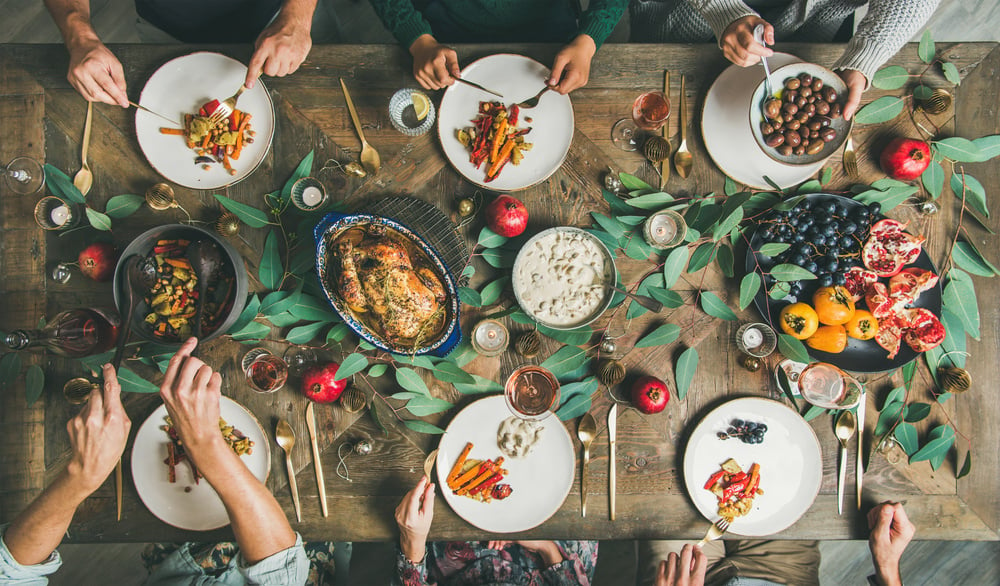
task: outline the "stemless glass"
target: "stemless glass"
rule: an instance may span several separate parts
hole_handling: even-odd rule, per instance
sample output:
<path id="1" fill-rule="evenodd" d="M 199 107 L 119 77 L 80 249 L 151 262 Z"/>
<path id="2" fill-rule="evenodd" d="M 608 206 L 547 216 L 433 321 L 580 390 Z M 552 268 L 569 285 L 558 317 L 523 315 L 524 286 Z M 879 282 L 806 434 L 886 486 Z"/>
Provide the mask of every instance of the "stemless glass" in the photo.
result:
<path id="1" fill-rule="evenodd" d="M 16 193 L 24 195 L 36 193 L 44 185 L 45 179 L 43 167 L 40 163 L 29 157 L 22 156 L 14 159 L 4 166 L 4 177 L 9 188 Z"/>
<path id="2" fill-rule="evenodd" d="M 539 421 L 547 417 L 555 411 L 559 404 L 560 396 L 560 386 L 558 381 L 552 373 L 544 368 L 532 365 L 523 365 L 516 369 L 507 379 L 504 390 L 504 394 L 507 406 L 514 415 L 522 419 Z"/>
<path id="3" fill-rule="evenodd" d="M 850 409 L 858 404 L 863 390 L 862 384 L 847 373 L 833 365 L 825 363 L 818 362 L 809 365 L 801 373 L 798 378 L 799 389 L 803 398 L 811 404 L 828 409 Z"/>
<path id="4" fill-rule="evenodd" d="M 245 372 L 248 385 L 254 390 L 261 393 L 269 393 L 277 391 L 284 386 L 288 376 L 288 364 L 281 358 L 268 352 L 254 357 L 246 367 Z"/>
<path id="5" fill-rule="evenodd" d="M 632 108 L 632 117 L 618 120 L 612 128 L 612 142 L 619 148 L 626 151 L 633 151 L 638 150 L 642 143 L 640 139 L 641 131 L 651 132 L 660 129 L 668 119 L 670 112 L 670 106 L 669 99 L 661 92 L 653 91 L 642 94 L 635 99 Z"/>

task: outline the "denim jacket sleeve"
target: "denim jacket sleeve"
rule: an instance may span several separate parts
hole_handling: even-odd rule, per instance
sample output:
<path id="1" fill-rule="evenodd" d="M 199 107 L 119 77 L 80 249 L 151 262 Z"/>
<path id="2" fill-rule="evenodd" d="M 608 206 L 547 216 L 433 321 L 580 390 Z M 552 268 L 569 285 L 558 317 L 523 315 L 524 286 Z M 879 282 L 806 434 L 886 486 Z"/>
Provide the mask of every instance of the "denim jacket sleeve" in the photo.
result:
<path id="1" fill-rule="evenodd" d="M 39 564 L 28 566 L 24 566 L 15 560 L 8 549 L 3 537 L 9 524 L 0 526 L 0 584 L 16 586 L 44 586 L 48 584 L 46 576 L 54 573 L 62 566 L 62 561 L 57 551 L 53 551 L 47 560 Z"/>
<path id="2" fill-rule="evenodd" d="M 275 553 L 252 565 L 247 565 L 242 553 L 238 555 L 237 564 L 240 572 L 244 577 L 248 585 L 271 586 L 291 586 L 304 585 L 309 574 L 309 561 L 306 555 L 301 536 L 296 533 L 296 542 L 292 547 Z"/>

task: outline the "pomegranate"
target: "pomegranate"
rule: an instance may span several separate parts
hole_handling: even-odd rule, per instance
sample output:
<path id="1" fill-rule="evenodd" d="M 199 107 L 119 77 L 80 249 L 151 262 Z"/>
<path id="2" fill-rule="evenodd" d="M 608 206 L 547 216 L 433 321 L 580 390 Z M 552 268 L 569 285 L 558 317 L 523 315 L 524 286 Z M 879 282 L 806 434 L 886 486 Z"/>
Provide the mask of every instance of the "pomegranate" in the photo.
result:
<path id="1" fill-rule="evenodd" d="M 885 173 L 892 178 L 903 181 L 910 181 L 919 177 L 929 165 L 932 159 L 928 142 L 902 137 L 896 137 L 883 150 L 880 157 L 880 166 Z"/>
<path id="2" fill-rule="evenodd" d="M 900 345 L 902 329 L 898 320 L 894 316 L 890 316 L 879 320 L 879 326 L 875 338 L 876 342 L 883 348 L 889 352 L 887 358 L 891 360 L 897 355 Z"/>
<path id="3" fill-rule="evenodd" d="M 508 195 L 501 195 L 486 206 L 485 211 L 487 225 L 492 231 L 501 236 L 508 237 L 514 237 L 523 233 L 527 227 L 528 211 L 522 202 L 515 198 Z"/>
<path id="4" fill-rule="evenodd" d="M 913 267 L 904 269 L 890 279 L 889 284 L 889 295 L 906 305 L 914 302 L 921 293 L 934 287 L 939 280 L 937 275 L 930 271 L 918 268 Z"/>
<path id="5" fill-rule="evenodd" d="M 891 219 L 883 219 L 872 226 L 869 236 L 862 250 L 862 259 L 865 266 L 881 277 L 891 277 L 897 274 L 905 266 L 915 261 L 921 252 L 924 237 L 911 235 L 905 231 L 906 225 Z"/>
<path id="6" fill-rule="evenodd" d="M 939 319 L 929 310 L 922 308 L 905 309 L 908 328 L 903 331 L 903 339 L 914 350 L 918 352 L 924 352 L 940 345 L 945 338 L 945 330 Z"/>
<path id="7" fill-rule="evenodd" d="M 872 271 L 859 267 L 851 267 L 846 274 L 846 282 L 844 286 L 851 295 L 854 302 L 857 303 L 864 297 L 867 291 L 878 279 L 878 275 Z"/>
<path id="8" fill-rule="evenodd" d="M 317 364 L 312 366 L 305 371 L 302 377 L 302 392 L 309 399 L 318 403 L 329 403 L 338 399 L 346 388 L 347 380 L 334 380 L 339 367 L 337 363 L 331 362 L 324 365 Z"/>
<path id="9" fill-rule="evenodd" d="M 892 317 L 895 313 L 894 304 L 894 300 L 890 297 L 887 287 L 882 283 L 877 282 L 870 285 L 866 292 L 865 297 L 866 304 L 870 311 L 880 322 Z"/>
<path id="10" fill-rule="evenodd" d="M 648 414 L 653 414 L 661 412 L 665 409 L 670 397 L 668 389 L 663 381 L 653 376 L 643 376 L 636 380 L 631 389 L 633 404 L 642 412 Z"/>
<path id="11" fill-rule="evenodd" d="M 118 256 L 118 252 L 112 243 L 99 242 L 90 245 L 80 252 L 78 259 L 78 264 L 83 274 L 92 279 L 99 282 L 110 281 L 113 275 Z"/>

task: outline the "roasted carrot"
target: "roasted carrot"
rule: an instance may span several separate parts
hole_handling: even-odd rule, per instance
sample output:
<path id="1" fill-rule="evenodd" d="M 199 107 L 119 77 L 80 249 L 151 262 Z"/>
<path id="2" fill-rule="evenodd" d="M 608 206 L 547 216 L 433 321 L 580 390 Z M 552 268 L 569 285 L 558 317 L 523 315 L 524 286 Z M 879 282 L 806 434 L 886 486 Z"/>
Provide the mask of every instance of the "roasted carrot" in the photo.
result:
<path id="1" fill-rule="evenodd" d="M 489 466 L 485 469 L 481 469 L 478 475 L 470 482 L 460 487 L 456 494 L 460 495 L 464 495 L 481 484 L 485 482 L 499 470 L 503 462 L 503 457 L 499 457 L 495 462 L 488 461 Z"/>
<path id="2" fill-rule="evenodd" d="M 505 143 L 496 160 L 492 162 L 486 173 L 487 180 L 490 180 L 496 176 L 506 161 L 508 160 L 515 145 L 515 140 L 510 140 Z"/>
<path id="3" fill-rule="evenodd" d="M 477 467 L 473 467 L 455 479 L 453 486 L 460 488 L 465 484 L 469 482 L 479 475 L 478 474 L 492 466 L 492 460 L 486 460 Z"/>
<path id="4" fill-rule="evenodd" d="M 508 125 L 507 119 L 503 117 L 497 124 L 492 142 L 489 160 L 492 163 L 496 161 L 502 145 L 506 139 L 506 132 Z"/>
<path id="5" fill-rule="evenodd" d="M 164 262 L 174 267 L 183 269 L 190 270 L 191 268 L 190 262 L 185 258 L 163 258 Z"/>
<path id="6" fill-rule="evenodd" d="M 201 148 L 208 148 L 209 145 L 211 141 L 212 137 L 211 133 L 207 133 L 204 137 L 202 142 L 201 144 Z"/>
<path id="7" fill-rule="evenodd" d="M 224 151 L 220 157 L 223 165 L 230 175 L 235 175 L 236 173 L 235 169 L 232 166 L 229 158 Z"/>
<path id="8" fill-rule="evenodd" d="M 183 136 L 186 135 L 186 131 L 183 129 L 177 128 L 161 127 L 159 130 L 161 134 L 168 135 L 179 135 Z"/>
<path id="9" fill-rule="evenodd" d="M 460 454 L 447 477 L 449 485 L 461 474 L 461 471 L 473 446 L 472 442 L 468 442 Z"/>

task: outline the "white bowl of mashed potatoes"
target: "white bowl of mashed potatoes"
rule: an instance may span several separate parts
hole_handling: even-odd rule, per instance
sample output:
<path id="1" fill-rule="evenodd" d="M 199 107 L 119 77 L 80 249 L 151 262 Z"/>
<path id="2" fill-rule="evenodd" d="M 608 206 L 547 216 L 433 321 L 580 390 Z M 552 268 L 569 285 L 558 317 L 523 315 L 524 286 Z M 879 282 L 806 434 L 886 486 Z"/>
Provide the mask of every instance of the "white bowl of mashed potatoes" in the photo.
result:
<path id="1" fill-rule="evenodd" d="M 550 228 L 534 236 L 520 249 L 513 266 L 512 284 L 516 299 L 523 311 L 540 324 L 554 329 L 565 330 L 579 328 L 596 320 L 611 304 L 613 291 L 610 287 L 617 282 L 617 271 L 612 254 L 600 240 L 582 229 L 567 226 Z"/>

